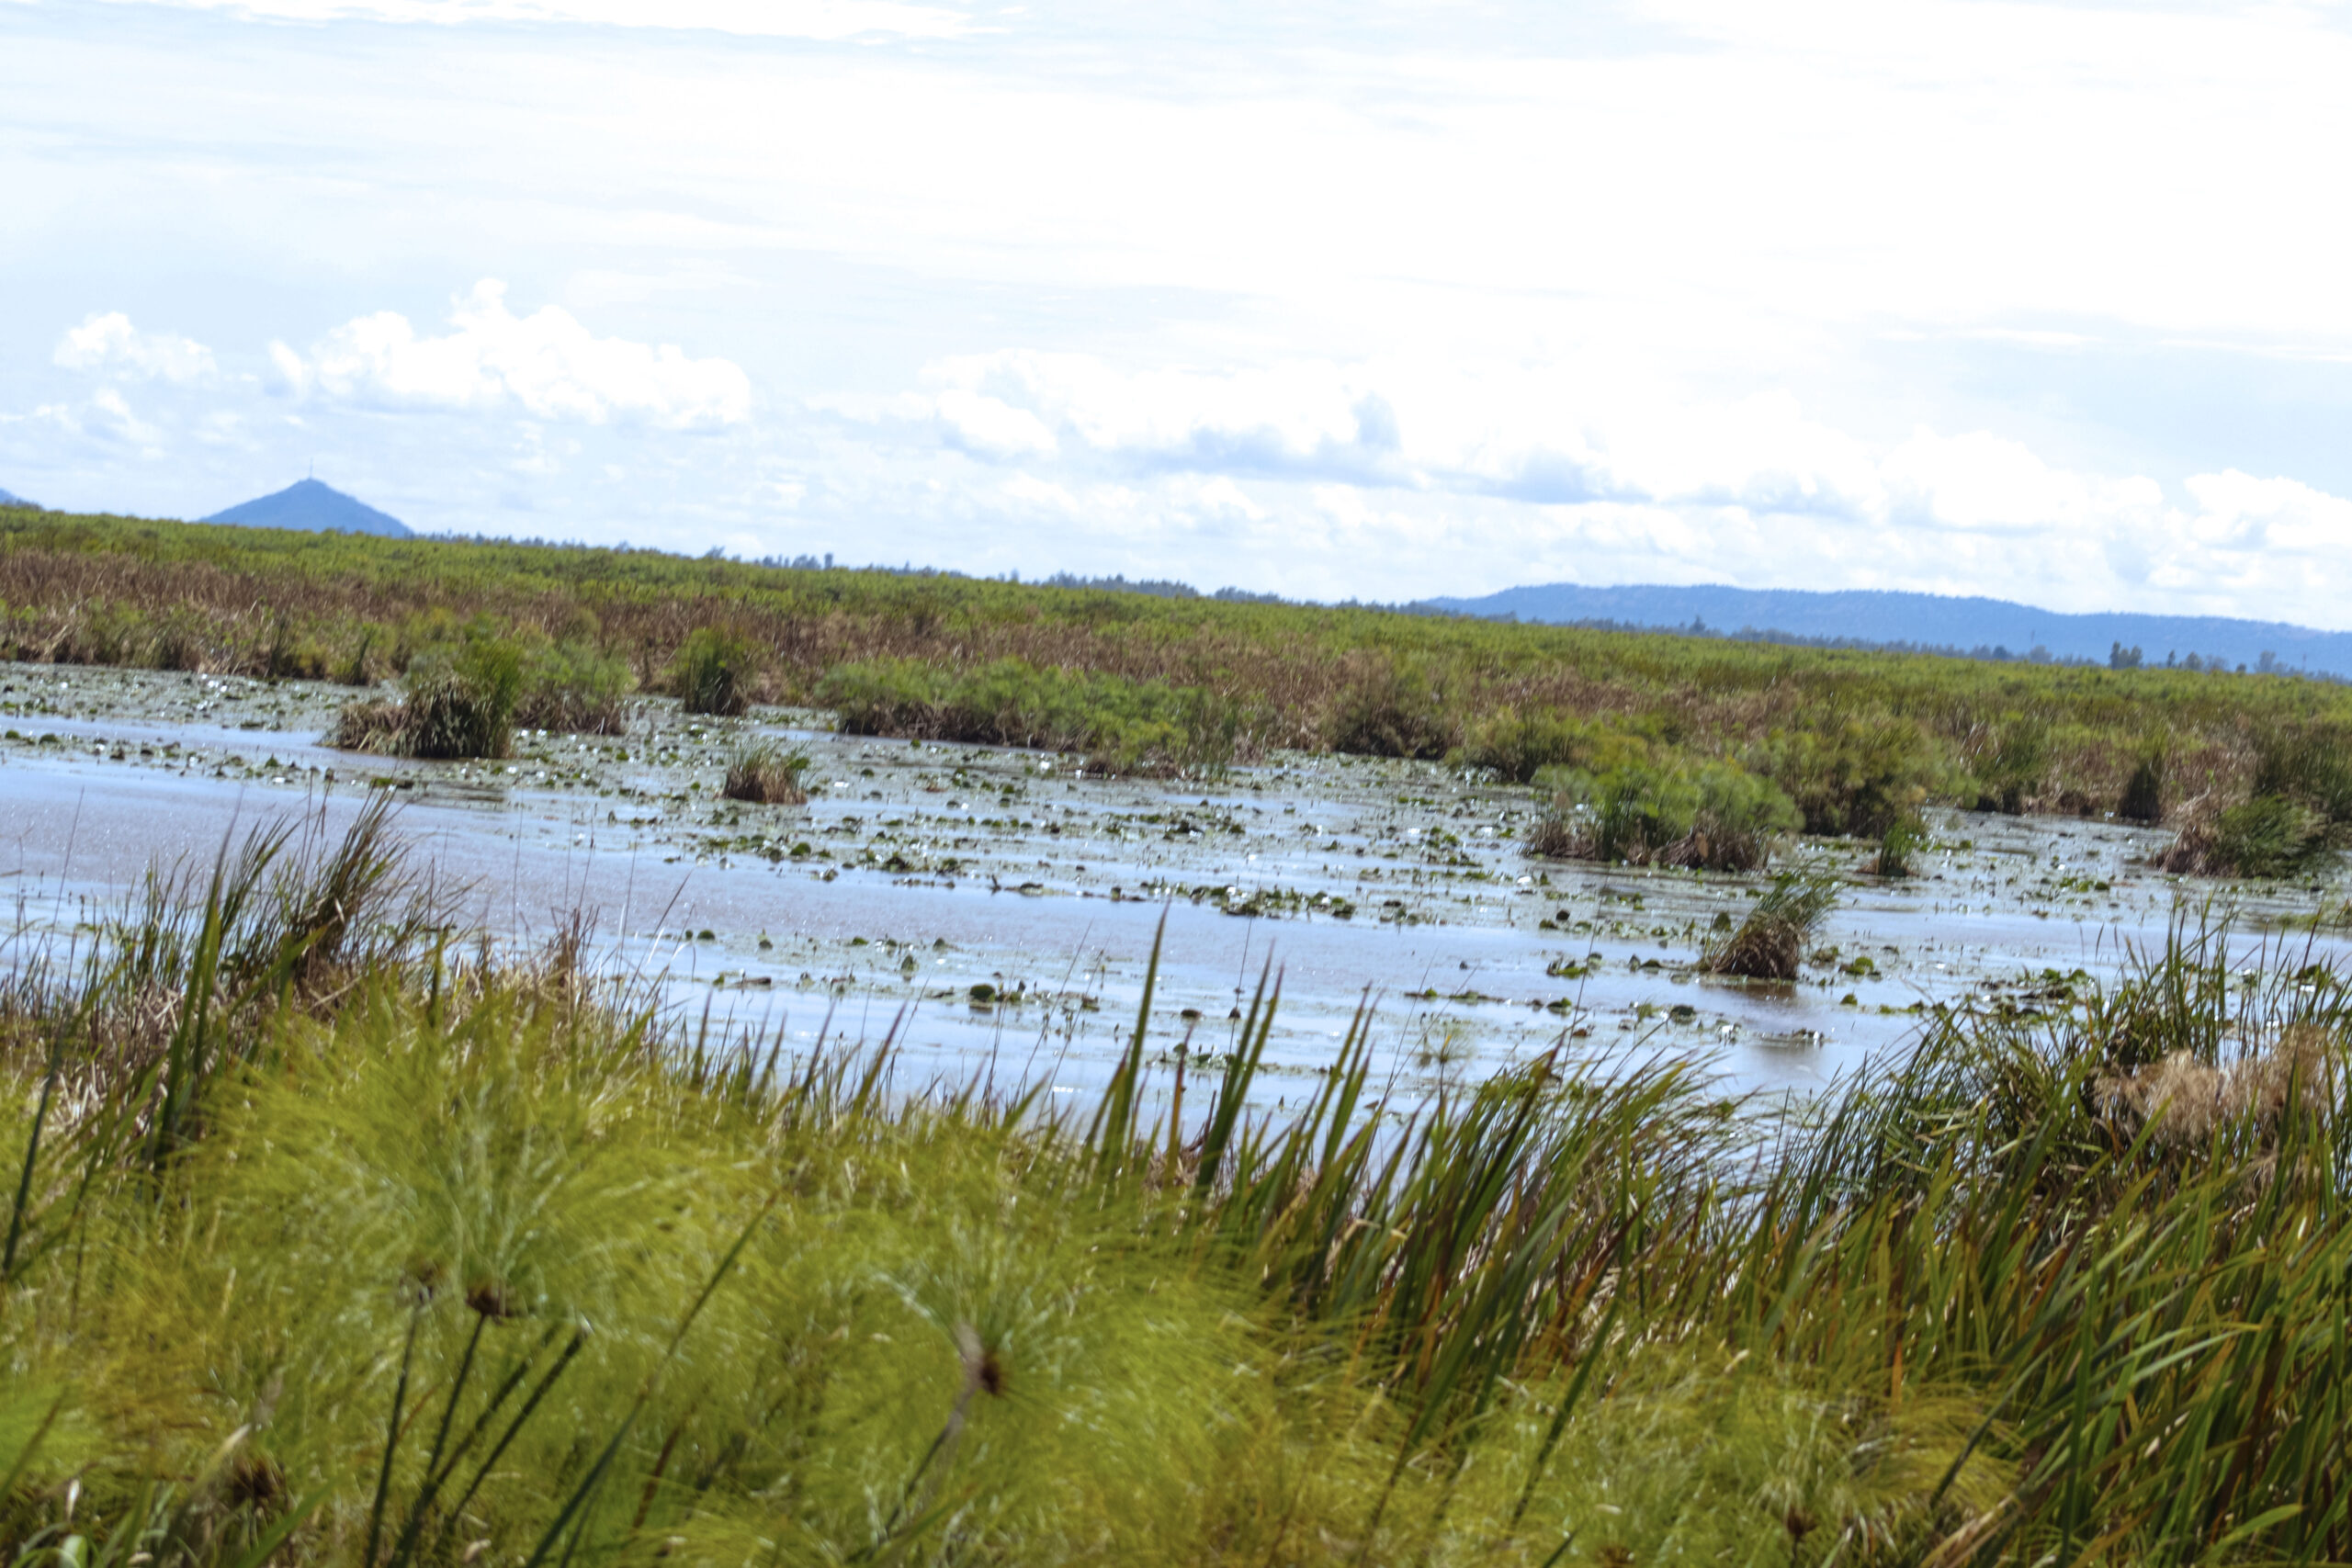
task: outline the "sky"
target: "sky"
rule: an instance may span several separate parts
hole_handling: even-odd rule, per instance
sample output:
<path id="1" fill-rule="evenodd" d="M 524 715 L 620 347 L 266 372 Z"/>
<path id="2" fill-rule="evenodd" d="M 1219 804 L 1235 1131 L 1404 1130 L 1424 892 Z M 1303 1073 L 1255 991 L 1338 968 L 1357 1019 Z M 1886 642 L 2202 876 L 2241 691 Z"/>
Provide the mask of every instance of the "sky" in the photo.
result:
<path id="1" fill-rule="evenodd" d="M 2352 627 L 2352 219 L 2340 170 L 2352 141 L 2352 4 L 2032 4 L 1986 0 L 1627 0 L 1622 4 L 984 4 L 933 0 L 0 0 L 0 488 L 58 508 L 198 517 L 314 474 L 421 529 L 1042 575 L 1113 573 L 1318 598 L 1407 599 L 1548 581 L 1892 588 L 1993 595 L 2056 608 L 2226 615 Z"/>

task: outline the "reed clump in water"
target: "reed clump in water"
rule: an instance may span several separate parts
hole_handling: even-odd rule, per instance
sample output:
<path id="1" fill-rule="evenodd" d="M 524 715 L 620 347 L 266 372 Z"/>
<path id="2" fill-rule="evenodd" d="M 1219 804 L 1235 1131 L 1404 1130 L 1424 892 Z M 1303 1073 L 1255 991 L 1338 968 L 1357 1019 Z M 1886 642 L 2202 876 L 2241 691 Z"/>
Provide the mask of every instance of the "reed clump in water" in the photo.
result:
<path id="1" fill-rule="evenodd" d="M 457 760 L 498 759 L 509 754 L 515 728 L 614 735 L 626 728 L 629 676 L 625 663 L 574 642 L 540 641 L 530 645 L 492 634 L 477 625 L 412 653 L 400 701 L 362 697 L 344 705 L 329 742 L 340 749 L 423 759 Z"/>
<path id="2" fill-rule="evenodd" d="M 341 749 L 424 759 L 459 760 L 504 758 L 510 750 L 516 706 L 523 693 L 523 661 L 520 648 L 506 639 L 475 635 L 444 654 L 412 664 L 401 702 L 364 698 L 344 707 L 330 743 Z"/>
<path id="3" fill-rule="evenodd" d="M 1538 779 L 1553 788 L 1552 808 L 1531 830 L 1527 848 L 1537 855 L 1732 872 L 1754 872 L 1768 863 L 1775 841 L 1800 824 L 1793 804 L 1775 785 L 1729 763 L 1667 756 L 1630 761 L 1594 775 L 1578 770 L 1546 770 Z"/>
<path id="4" fill-rule="evenodd" d="M 2352 733 L 2335 726 L 2304 723 L 2267 727 L 2255 739 L 2256 759 L 2248 798 L 2226 806 L 2210 791 L 2182 808 L 2177 838 L 2154 861 L 2159 869 L 2186 874 L 2277 879 L 2308 874 L 2352 840 Z"/>
<path id="5" fill-rule="evenodd" d="M 2152 859 L 2155 868 L 2170 873 L 2209 876 L 2277 879 L 2305 874 L 2331 853 L 2335 837 L 2327 818 L 2298 800 L 2279 795 L 2265 795 L 2223 807 L 2208 794 L 2186 804 L 2177 811 L 2178 827 L 2172 842 Z"/>
<path id="6" fill-rule="evenodd" d="M 1911 812 L 1890 824 L 1881 837 L 1879 852 L 1866 868 L 1873 874 L 1887 878 L 1905 878 L 1914 874 L 1914 858 L 1928 845 L 1929 835 L 1924 818 Z"/>
<path id="7" fill-rule="evenodd" d="M 1702 955 L 1702 966 L 1712 974 L 1783 983 L 1796 979 L 1805 949 L 1836 900 L 1838 886 L 1835 872 L 1816 863 L 1780 874 L 1737 927 L 1711 942 Z"/>
<path id="8" fill-rule="evenodd" d="M 726 716 L 741 716 L 748 710 L 758 674 L 759 649 L 752 639 L 736 630 L 705 626 L 691 632 L 680 647 L 672 681 L 685 713 Z"/>
<path id="9" fill-rule="evenodd" d="M 2169 741 L 2161 735 L 2143 746 L 2122 787 L 2116 809 L 2118 818 L 2148 826 L 2161 822 L 2166 816 L 2168 778 L 2171 761 Z"/>
<path id="10" fill-rule="evenodd" d="M 1376 1032 L 1361 1019 L 1291 1110 L 1254 1111 L 1280 987 L 1269 978 L 1218 1066 L 1168 1113 L 1143 1022 L 1091 1106 L 973 1086 L 892 1084 L 889 1051 L 809 1051 L 683 1027 L 583 960 L 576 930 L 548 960 L 503 963 L 415 904 L 379 814 L 355 842 L 285 826 L 159 889 L 80 954 L 20 946 L 1 1001 L 0 1546 L 12 1561 L 97 1568 L 499 1562 L 1303 1563 L 2283 1562 L 2352 1556 L 2343 1281 L 2351 1267 L 2342 977 L 2187 924 L 2118 982 L 2041 1010 L 1944 1014 L 1905 1055 L 1799 1106 L 1739 1101 L 1697 1061 L 1533 1062 L 1412 1106 L 1387 1102 Z M 2159 1138 L 2178 1090 L 2085 1090 L 2154 1069 L 2237 1086 Z"/>
<path id="11" fill-rule="evenodd" d="M 774 805 L 803 805 L 808 798 L 805 777 L 812 761 L 806 751 L 786 749 L 771 741 L 756 741 L 740 747 L 728 760 L 720 794 L 726 798 L 752 804 Z"/>
<path id="12" fill-rule="evenodd" d="M 629 716 L 628 698 L 634 683 L 626 661 L 575 639 L 547 642 L 526 650 L 521 690 L 514 715 L 517 727 L 560 733 L 617 735 L 626 731 Z"/>

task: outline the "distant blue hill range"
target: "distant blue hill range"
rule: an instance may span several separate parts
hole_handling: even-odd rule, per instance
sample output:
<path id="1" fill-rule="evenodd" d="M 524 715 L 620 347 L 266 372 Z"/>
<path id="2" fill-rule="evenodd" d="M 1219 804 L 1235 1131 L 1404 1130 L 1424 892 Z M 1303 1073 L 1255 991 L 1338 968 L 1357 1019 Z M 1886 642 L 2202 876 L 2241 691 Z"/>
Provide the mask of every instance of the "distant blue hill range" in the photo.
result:
<path id="1" fill-rule="evenodd" d="M 313 479 L 306 479 L 280 491 L 236 505 L 202 520 L 208 523 L 299 530 L 351 533 L 405 538 L 417 536 L 401 522 Z"/>
<path id="2" fill-rule="evenodd" d="M 5 490 L 0 490 L 0 506 L 24 507 L 39 510 L 39 504 L 25 498 L 12 494 Z"/>
<path id="3" fill-rule="evenodd" d="M 1691 631 L 1803 643 L 1920 649 L 1982 658 L 2109 662 L 2117 651 L 2154 667 L 2167 662 L 2341 676 L 2352 673 L 2352 635 L 2257 620 L 2116 613 L 2065 614 L 1994 599 L 1882 591 L 1747 590 L 1721 585 L 1593 587 L 1553 584 L 1513 588 L 1480 597 L 1426 600 L 1422 607 L 1474 616 L 1552 624 L 1586 624 Z"/>

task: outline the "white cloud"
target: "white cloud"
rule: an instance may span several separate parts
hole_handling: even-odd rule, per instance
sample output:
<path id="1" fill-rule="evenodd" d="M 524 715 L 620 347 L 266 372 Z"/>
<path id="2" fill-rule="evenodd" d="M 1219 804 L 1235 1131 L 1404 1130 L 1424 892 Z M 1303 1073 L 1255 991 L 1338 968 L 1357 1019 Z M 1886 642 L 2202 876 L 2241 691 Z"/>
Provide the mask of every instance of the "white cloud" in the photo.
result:
<path id="1" fill-rule="evenodd" d="M 90 441 L 111 457 L 124 445 L 139 448 L 141 456 L 151 458 L 163 456 L 164 431 L 138 413 L 118 389 L 107 386 L 79 403 L 44 403 L 34 408 L 28 415 L 15 416 L 11 423 L 29 423 L 54 434 Z"/>
<path id="2" fill-rule="evenodd" d="M 1372 513 L 1358 491 L 1349 486 L 1333 484 L 1313 486 L 1310 491 L 1316 510 L 1332 522 L 1345 528 L 1360 527 L 1372 519 Z"/>
<path id="3" fill-rule="evenodd" d="M 1253 522 L 1262 521 L 1270 514 L 1230 479 L 1220 476 L 1199 485 L 1193 492 L 1192 500 L 1201 512 L 1210 516 L 1232 516 Z"/>
<path id="4" fill-rule="evenodd" d="M 309 22 L 363 20 L 408 24 L 541 23 L 712 31 L 740 35 L 833 39 L 875 35 L 922 38 L 951 38 L 970 30 L 970 20 L 956 9 L 888 0 L 165 0 L 186 7 L 254 18 Z"/>
<path id="5" fill-rule="evenodd" d="M 504 284 L 486 278 L 453 305 L 449 334 L 422 338 L 404 316 L 388 310 L 356 319 L 334 330 L 305 357 L 277 343 L 269 350 L 277 373 L 291 389 L 355 401 L 471 410 L 514 404 L 536 418 L 596 423 L 638 418 L 669 429 L 688 429 L 742 424 L 750 417 L 750 382 L 741 368 L 724 358 L 689 358 L 679 347 L 596 337 L 567 311 L 550 304 L 526 317 L 516 317 L 506 307 Z"/>
<path id="6" fill-rule="evenodd" d="M 1053 451 L 1058 430 L 1083 447 L 1167 466 L 1293 470 L 1334 464 L 1360 467 L 1365 457 L 1381 449 L 1387 414 L 1351 371 L 1322 362 L 1292 362 L 1261 368 L 1204 370 L 1172 367 L 1128 373 L 1091 355 L 1014 350 L 941 360 L 924 371 L 943 417 L 961 424 L 956 410 L 984 406 L 1001 429 L 1027 432 L 1028 450 Z"/>
<path id="7" fill-rule="evenodd" d="M 1006 499 L 1024 506 L 1041 508 L 1070 516 L 1080 513 L 1081 504 L 1077 496 L 1064 486 L 1036 478 L 1025 472 L 1018 472 L 1006 479 L 999 489 Z"/>
<path id="8" fill-rule="evenodd" d="M 1180 367 L 1126 370 L 1090 355 L 1018 351 L 944 360 L 925 369 L 934 407 L 967 448 L 1006 457 L 1062 453 L 1131 468 L 1265 477 L 1502 496 L 1544 504 L 1615 498 L 1688 504 L 1724 503 L 1780 510 L 1883 508 L 1886 486 L 1874 456 L 1851 435 L 1807 419 L 1790 394 L 1771 391 L 1723 405 L 1691 401 L 1598 368 L 1446 363 L 1289 361 L 1265 367 L 1215 371 Z M 910 395 L 866 401 L 870 418 L 922 402 Z M 985 411 L 995 442 L 973 439 L 977 411 Z"/>
<path id="9" fill-rule="evenodd" d="M 2144 477 L 2110 479 L 2052 468 L 2023 444 L 1980 431 L 1946 438 L 1923 428 L 1889 454 L 1880 466 L 1895 519 L 1962 532 L 2033 534 L 2081 529 L 2141 519 L 2162 505 L 2162 488 Z"/>
<path id="10" fill-rule="evenodd" d="M 995 457 L 1007 457 L 1053 454 L 1058 445 L 1052 432 L 1031 412 L 1012 407 L 996 399 L 960 388 L 943 392 L 936 400 L 937 412 L 953 442 L 977 453 Z"/>
<path id="11" fill-rule="evenodd" d="M 52 363 L 66 368 L 121 377 L 192 383 L 210 378 L 218 369 L 209 348 L 177 333 L 139 332 L 123 312 L 93 313 L 79 326 L 68 330 L 52 353 Z"/>
<path id="12" fill-rule="evenodd" d="M 2352 502 L 2285 478 L 2261 479 L 2232 468 L 2222 473 L 2192 476 L 2184 485 L 2199 507 L 2188 531 L 2199 546 L 2214 550 L 2352 555 Z"/>

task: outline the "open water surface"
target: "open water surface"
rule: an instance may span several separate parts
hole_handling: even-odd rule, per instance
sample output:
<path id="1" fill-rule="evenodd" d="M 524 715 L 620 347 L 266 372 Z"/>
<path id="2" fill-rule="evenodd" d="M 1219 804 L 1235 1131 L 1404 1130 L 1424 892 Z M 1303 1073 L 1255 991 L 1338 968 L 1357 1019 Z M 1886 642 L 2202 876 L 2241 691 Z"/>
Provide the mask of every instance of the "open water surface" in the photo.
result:
<path id="1" fill-rule="evenodd" d="M 400 829 L 435 874 L 465 889 L 457 916 L 510 944 L 537 942 L 583 911 L 606 962 L 720 1027 L 780 1035 L 795 1049 L 896 1038 L 902 1081 L 986 1073 L 1082 1097 L 1103 1080 L 1131 1032 L 1156 930 L 1166 916 L 1165 946 L 1147 1036 L 1155 1053 L 1222 1054 L 1265 964 L 1278 966 L 1283 990 L 1262 1090 L 1270 1105 L 1312 1091 L 1360 1006 L 1372 1006 L 1378 1069 L 1405 1087 L 1472 1079 L 1556 1047 L 1578 1058 L 1657 1051 L 1711 1054 L 1733 1089 L 1808 1089 L 1902 1045 L 1934 1006 L 2045 1007 L 2070 976 L 2112 976 L 2132 948 L 2160 944 L 2177 910 L 2221 900 L 2248 964 L 2345 960 L 2346 883 L 2231 888 L 2159 875 L 2143 863 L 2166 835 L 2115 824 L 1939 811 L 1915 878 L 1886 882 L 1860 874 L 1871 850 L 1837 841 L 1799 846 L 1850 873 L 1800 984 L 1751 987 L 1697 975 L 1694 961 L 1718 918 L 1736 922 L 1770 879 L 1532 862 L 1517 846 L 1537 807 L 1529 791 L 1484 784 L 1435 765 L 1287 755 L 1207 783 L 1107 780 L 1039 753 L 835 737 L 819 714 L 764 711 L 745 721 L 687 720 L 672 702 L 645 701 L 624 737 L 522 736 L 504 763 L 433 763 L 353 757 L 322 743 L 346 690 L 315 684 L 0 663 L 0 875 L 26 934 L 90 926 L 119 909 L 152 865 L 209 861 L 228 837 L 277 815 L 322 808 L 338 828 L 374 787 L 397 792 Z M 806 807 L 746 807 L 717 796 L 728 750 L 755 734 L 805 745 L 816 790 Z"/>

